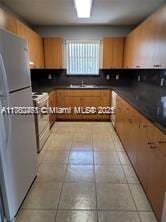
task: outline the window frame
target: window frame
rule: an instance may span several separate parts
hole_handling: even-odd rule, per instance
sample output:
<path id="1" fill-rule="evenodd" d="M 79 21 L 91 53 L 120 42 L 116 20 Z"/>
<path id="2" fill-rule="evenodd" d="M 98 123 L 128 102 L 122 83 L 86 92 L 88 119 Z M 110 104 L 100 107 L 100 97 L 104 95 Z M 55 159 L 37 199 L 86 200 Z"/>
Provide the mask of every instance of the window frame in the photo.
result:
<path id="1" fill-rule="evenodd" d="M 99 56 L 98 60 L 99 58 L 98 65 L 98 73 L 96 74 L 87 74 L 89 73 L 83 74 L 76 74 L 78 73 L 74 74 L 76 73 L 73 74 L 66 72 L 66 75 L 71 77 L 72 75 L 72 77 L 79 76 L 83 76 L 98 77 L 100 75 L 100 71 L 102 58 L 102 41 L 100 40 L 65 40 L 64 43 L 64 61 L 65 69 L 67 70 L 67 46 L 66 48 L 67 43 L 73 43 L 71 42 L 76 43 L 98 43 L 99 45 L 99 53 L 98 58 Z"/>

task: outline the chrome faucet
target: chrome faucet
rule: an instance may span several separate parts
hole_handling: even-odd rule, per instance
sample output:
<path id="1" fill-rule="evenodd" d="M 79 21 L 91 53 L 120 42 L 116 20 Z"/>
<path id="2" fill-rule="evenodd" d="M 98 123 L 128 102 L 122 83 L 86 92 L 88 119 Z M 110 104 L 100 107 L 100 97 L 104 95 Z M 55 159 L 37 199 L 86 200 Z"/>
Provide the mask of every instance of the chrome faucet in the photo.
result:
<path id="1" fill-rule="evenodd" d="M 85 85 L 84 80 L 82 80 L 81 83 L 81 87 L 84 87 Z"/>

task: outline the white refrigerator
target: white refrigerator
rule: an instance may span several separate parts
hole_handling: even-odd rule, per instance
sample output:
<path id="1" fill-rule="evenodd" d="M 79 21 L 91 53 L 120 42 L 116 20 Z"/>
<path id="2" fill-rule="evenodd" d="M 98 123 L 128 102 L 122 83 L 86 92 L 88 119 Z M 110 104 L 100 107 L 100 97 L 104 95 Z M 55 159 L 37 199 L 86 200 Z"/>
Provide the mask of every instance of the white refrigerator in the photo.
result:
<path id="1" fill-rule="evenodd" d="M 25 197 L 37 174 L 37 154 L 34 117 L 33 115 L 5 115 L 1 113 L 4 107 L 33 107 L 30 73 L 28 61 L 28 49 L 26 40 L 20 38 L 15 35 L 2 30 L 0 30 L 0 186 L 5 220 L 9 221 L 13 221 Z"/>

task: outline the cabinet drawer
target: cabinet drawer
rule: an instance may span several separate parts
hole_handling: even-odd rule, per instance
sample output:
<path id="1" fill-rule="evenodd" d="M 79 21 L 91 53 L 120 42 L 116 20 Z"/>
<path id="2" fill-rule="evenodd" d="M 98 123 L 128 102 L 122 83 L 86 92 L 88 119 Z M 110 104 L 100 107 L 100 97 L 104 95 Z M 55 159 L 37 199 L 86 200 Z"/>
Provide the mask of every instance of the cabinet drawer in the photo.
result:
<path id="1" fill-rule="evenodd" d="M 64 90 L 58 90 L 56 91 L 57 97 L 57 98 L 61 96 L 64 96 L 65 95 Z"/>
<path id="2" fill-rule="evenodd" d="M 101 96 L 101 90 L 65 90 L 65 96 L 69 96 L 78 97 L 76 96 L 83 97 L 94 97 Z"/>
<path id="3" fill-rule="evenodd" d="M 105 97 L 110 98 L 111 94 L 111 91 L 109 90 L 101 90 L 101 95 Z"/>

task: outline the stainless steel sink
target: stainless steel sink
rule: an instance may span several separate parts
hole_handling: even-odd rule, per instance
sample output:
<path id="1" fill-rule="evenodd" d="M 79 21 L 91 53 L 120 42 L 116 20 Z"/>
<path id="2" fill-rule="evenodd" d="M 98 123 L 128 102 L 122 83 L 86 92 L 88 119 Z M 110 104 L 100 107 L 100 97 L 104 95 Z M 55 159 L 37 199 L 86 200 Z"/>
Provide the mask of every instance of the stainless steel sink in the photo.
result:
<path id="1" fill-rule="evenodd" d="M 70 88 L 95 88 L 97 86 L 95 85 L 70 85 Z"/>

